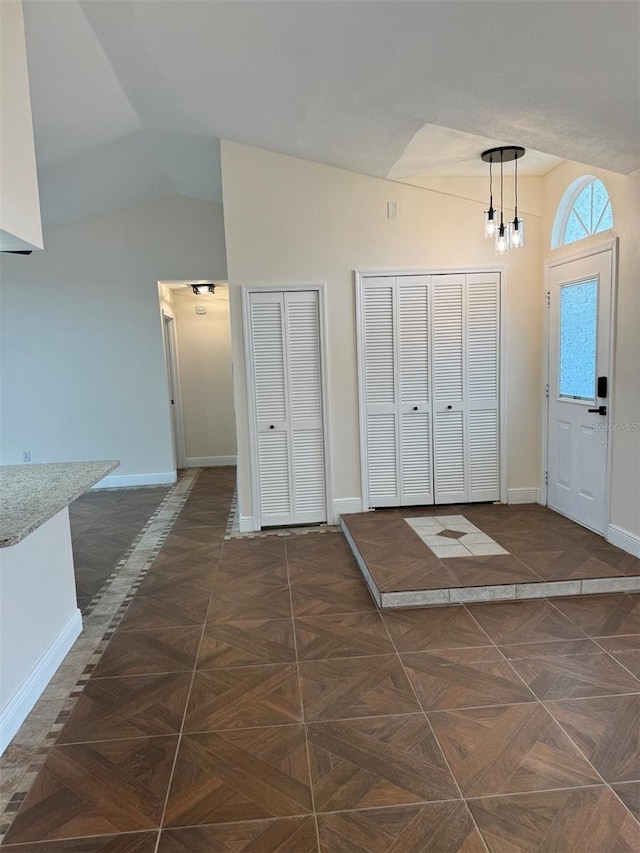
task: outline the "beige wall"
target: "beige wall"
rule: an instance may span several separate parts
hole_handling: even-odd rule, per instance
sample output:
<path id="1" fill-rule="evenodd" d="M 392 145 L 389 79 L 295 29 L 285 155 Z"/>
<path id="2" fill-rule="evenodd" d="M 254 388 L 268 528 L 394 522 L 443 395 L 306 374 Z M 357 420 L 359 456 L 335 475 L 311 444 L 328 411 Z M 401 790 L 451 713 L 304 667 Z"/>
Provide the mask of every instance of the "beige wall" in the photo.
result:
<path id="1" fill-rule="evenodd" d="M 16 250 L 43 247 L 42 233 L 28 74 L 22 0 L 2 0 L 0 6 L 0 248 L 4 250 Z"/>
<path id="2" fill-rule="evenodd" d="M 534 215 L 527 216 L 527 247 L 504 258 L 496 258 L 492 243 L 482 236 L 482 215 L 487 202 L 460 197 L 461 185 L 457 179 L 455 194 L 429 191 L 224 141 L 221 147 L 228 271 L 230 286 L 241 515 L 252 516 L 249 478 L 247 413 L 239 285 L 307 283 L 327 282 L 327 295 L 331 442 L 334 500 L 360 497 L 358 406 L 353 270 L 360 269 L 390 269 L 410 267 L 442 269 L 507 265 L 507 333 L 505 342 L 508 428 L 508 488 L 534 488 L 539 487 L 541 323 L 542 316 L 540 220 Z M 387 220 L 387 201 L 399 201 L 400 219 Z"/>
<path id="3" fill-rule="evenodd" d="M 619 251 L 616 316 L 616 336 L 613 374 L 613 404 L 610 423 L 617 428 L 611 432 L 612 456 L 610 506 L 610 522 L 635 536 L 640 535 L 640 298 L 640 267 L 639 258 L 640 232 L 640 171 L 628 176 L 596 169 L 575 162 L 565 162 L 552 170 L 543 178 L 543 256 L 545 260 L 561 258 L 590 248 L 611 237 L 611 231 L 551 251 L 551 234 L 556 211 L 566 189 L 578 176 L 592 175 L 603 180 L 611 198 L 614 222 L 613 234 L 619 238 Z"/>
<path id="4" fill-rule="evenodd" d="M 190 287 L 172 290 L 174 312 L 176 320 L 183 419 L 187 465 L 229 463 L 236 453 L 235 418 L 233 400 L 233 382 L 231 356 L 231 335 L 228 287 L 218 285 L 214 295 L 195 296 Z M 195 305 L 205 305 L 207 313 L 201 316 L 195 313 Z"/>

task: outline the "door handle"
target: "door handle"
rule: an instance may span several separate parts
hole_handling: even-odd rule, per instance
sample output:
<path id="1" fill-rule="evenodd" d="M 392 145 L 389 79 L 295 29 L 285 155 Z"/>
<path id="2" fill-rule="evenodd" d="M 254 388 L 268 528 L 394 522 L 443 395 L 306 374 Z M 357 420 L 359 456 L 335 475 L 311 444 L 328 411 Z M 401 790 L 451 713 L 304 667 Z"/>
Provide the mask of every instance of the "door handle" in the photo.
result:
<path id="1" fill-rule="evenodd" d="M 600 415 L 605 416 L 607 413 L 607 408 L 605 405 L 601 405 L 596 408 L 592 408 L 588 409 L 589 414 L 590 413 L 596 413 Z"/>

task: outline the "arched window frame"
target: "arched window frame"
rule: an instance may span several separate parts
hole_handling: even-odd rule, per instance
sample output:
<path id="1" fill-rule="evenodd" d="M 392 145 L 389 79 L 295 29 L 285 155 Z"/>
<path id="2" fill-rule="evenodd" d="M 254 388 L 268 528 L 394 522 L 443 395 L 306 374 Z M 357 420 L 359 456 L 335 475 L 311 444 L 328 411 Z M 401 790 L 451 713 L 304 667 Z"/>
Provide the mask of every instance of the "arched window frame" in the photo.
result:
<path id="1" fill-rule="evenodd" d="M 607 189 L 602 180 L 592 175 L 583 175 L 573 181 L 566 189 L 558 206 L 552 230 L 551 245 L 552 249 L 560 248 L 566 245 L 570 245 L 578 240 L 567 243 L 565 238 L 568 221 L 577 199 L 587 186 L 597 181 L 603 186 L 607 195 L 608 202 L 611 206 L 611 199 Z M 597 230 L 585 235 L 584 239 L 596 233 L 604 233 Z"/>

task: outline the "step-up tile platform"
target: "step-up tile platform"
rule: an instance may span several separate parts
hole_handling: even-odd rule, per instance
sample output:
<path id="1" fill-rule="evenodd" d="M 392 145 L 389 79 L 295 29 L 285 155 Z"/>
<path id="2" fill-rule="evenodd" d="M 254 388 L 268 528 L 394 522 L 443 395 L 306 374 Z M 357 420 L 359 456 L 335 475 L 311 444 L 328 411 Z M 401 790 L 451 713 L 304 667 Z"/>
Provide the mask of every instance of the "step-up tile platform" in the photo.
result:
<path id="1" fill-rule="evenodd" d="M 551 510 L 535 505 L 471 504 L 467 505 L 381 510 L 342 516 L 341 525 L 376 604 L 382 609 L 480 601 L 542 598 L 600 593 L 640 591 L 640 560 L 608 543 L 601 537 Z"/>

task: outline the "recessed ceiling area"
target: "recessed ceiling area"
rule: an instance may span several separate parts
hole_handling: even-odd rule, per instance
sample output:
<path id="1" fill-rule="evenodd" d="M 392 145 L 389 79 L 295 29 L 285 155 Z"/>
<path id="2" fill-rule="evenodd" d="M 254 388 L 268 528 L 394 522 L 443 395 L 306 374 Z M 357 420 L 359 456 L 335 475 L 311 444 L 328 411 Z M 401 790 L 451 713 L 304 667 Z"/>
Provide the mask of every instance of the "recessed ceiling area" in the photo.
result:
<path id="1" fill-rule="evenodd" d="M 395 180 L 414 178 L 440 176 L 463 177 L 487 177 L 488 167 L 479 156 L 482 151 L 505 144 L 505 141 L 432 125 L 425 125 L 412 139 L 402 155 L 391 169 L 388 177 Z M 538 176 L 546 174 L 550 169 L 562 162 L 562 158 L 528 149 L 525 156 L 517 162 L 519 174 L 525 176 Z M 513 165 L 509 165 L 509 171 L 513 172 Z"/>
<path id="2" fill-rule="evenodd" d="M 221 202 L 219 138 L 228 139 L 380 177 L 408 177 L 483 174 L 480 150 L 499 144 L 522 144 L 530 151 L 522 163 L 522 174 L 542 174 L 563 158 L 627 174 L 640 166 L 640 129 L 638 4 L 627 0 L 530 2 L 491 0 L 352 2 L 305 2 L 201 0 L 24 0 L 34 127 L 45 227 L 175 194 Z"/>

